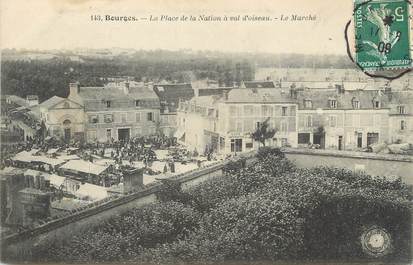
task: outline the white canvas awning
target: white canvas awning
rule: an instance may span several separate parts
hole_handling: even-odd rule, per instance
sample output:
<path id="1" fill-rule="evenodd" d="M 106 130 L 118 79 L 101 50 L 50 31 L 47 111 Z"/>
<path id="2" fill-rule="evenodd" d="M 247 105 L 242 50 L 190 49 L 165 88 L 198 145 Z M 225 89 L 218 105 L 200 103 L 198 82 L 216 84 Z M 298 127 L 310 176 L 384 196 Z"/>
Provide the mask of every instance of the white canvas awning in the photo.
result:
<path id="1" fill-rule="evenodd" d="M 66 169 L 79 172 L 96 175 L 99 175 L 105 171 L 108 167 L 109 166 L 103 165 L 98 165 L 87 161 L 81 160 L 71 160 L 61 166 L 61 169 Z"/>
<path id="2" fill-rule="evenodd" d="M 100 200 L 105 198 L 108 196 L 107 192 L 107 188 L 100 186 L 87 183 L 81 185 L 79 189 L 75 192 L 75 195 L 82 199 L 95 200 Z"/>
<path id="3" fill-rule="evenodd" d="M 12 160 L 22 162 L 32 162 L 33 157 L 31 153 L 26 151 L 23 151 L 15 155 L 12 159 Z"/>
<path id="4" fill-rule="evenodd" d="M 64 183 L 66 178 L 64 177 L 53 174 L 51 175 L 45 175 L 45 179 L 48 180 L 49 180 L 51 185 L 57 188 L 60 188 Z"/>
<path id="5" fill-rule="evenodd" d="M 59 148 L 51 148 L 53 149 L 49 149 L 47 152 L 47 154 L 54 154 L 58 152 L 59 150 Z"/>
<path id="6" fill-rule="evenodd" d="M 39 162 L 53 166 L 56 166 L 64 163 L 65 161 L 66 160 L 59 159 L 55 159 L 42 156 L 34 156 L 32 160 L 32 161 Z"/>

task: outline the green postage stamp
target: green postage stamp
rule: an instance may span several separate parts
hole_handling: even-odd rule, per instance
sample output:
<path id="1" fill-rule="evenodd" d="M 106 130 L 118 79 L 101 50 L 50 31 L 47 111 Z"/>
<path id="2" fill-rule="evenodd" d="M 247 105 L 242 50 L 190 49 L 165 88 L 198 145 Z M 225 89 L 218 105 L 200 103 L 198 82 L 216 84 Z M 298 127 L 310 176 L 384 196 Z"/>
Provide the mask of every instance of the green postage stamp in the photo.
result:
<path id="1" fill-rule="evenodd" d="M 384 70 L 410 68 L 412 64 L 410 48 L 410 19 L 409 15 L 410 3 L 406 0 L 355 0 L 354 5 L 355 44 L 355 56 L 357 64 L 364 70 Z"/>

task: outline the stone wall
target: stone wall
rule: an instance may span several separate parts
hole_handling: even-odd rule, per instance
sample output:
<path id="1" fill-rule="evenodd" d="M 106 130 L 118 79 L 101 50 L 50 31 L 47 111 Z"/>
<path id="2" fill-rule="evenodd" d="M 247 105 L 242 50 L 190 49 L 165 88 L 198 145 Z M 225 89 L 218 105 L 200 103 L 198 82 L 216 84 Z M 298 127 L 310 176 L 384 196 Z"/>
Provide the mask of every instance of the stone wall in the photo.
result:
<path id="1" fill-rule="evenodd" d="M 358 152 L 326 150 L 302 149 L 285 149 L 286 157 L 295 163 L 299 168 L 309 168 L 319 166 L 327 166 L 340 167 L 358 171 L 363 171 L 370 175 L 376 176 L 401 177 L 403 181 L 410 185 L 413 185 L 413 157 L 400 155 L 380 154 Z"/>

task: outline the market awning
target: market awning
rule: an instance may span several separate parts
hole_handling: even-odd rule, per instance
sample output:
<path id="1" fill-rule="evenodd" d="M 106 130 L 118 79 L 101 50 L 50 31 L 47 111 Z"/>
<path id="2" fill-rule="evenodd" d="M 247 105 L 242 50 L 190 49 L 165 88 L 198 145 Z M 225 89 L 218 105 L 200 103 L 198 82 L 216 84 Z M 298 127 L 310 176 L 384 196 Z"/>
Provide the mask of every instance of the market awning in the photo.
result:
<path id="1" fill-rule="evenodd" d="M 45 179 L 48 180 L 49 180 L 51 185 L 57 188 L 60 188 L 64 183 L 66 178 L 64 177 L 53 174 L 51 175 L 45 175 Z"/>
<path id="2" fill-rule="evenodd" d="M 32 154 L 26 151 L 23 151 L 15 155 L 12 159 L 12 160 L 22 162 L 32 162 L 33 157 Z"/>
<path id="3" fill-rule="evenodd" d="M 49 149 L 47 152 L 47 154 L 54 154 L 58 152 L 59 150 L 59 148 L 51 148 L 53 149 Z"/>
<path id="4" fill-rule="evenodd" d="M 56 166 L 64 163 L 66 161 L 62 159 L 55 159 L 42 156 L 33 156 L 33 157 L 32 161 L 47 164 L 52 166 Z"/>
<path id="5" fill-rule="evenodd" d="M 63 169 L 67 169 L 73 171 L 96 175 L 99 175 L 105 171 L 108 167 L 109 166 L 103 165 L 98 165 L 87 161 L 81 160 L 71 160 L 66 163 L 59 168 Z"/>
<path id="6" fill-rule="evenodd" d="M 100 200 L 105 198 L 108 196 L 107 192 L 107 188 L 100 186 L 87 183 L 81 185 L 79 189 L 75 192 L 75 195 L 82 199 L 93 200 Z"/>

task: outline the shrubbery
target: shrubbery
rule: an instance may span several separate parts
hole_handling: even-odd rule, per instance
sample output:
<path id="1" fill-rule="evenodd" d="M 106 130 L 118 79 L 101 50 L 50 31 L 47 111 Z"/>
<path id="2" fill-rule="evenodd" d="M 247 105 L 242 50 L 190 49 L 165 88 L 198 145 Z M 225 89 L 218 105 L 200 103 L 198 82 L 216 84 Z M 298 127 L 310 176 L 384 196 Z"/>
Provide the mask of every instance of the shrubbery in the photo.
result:
<path id="1" fill-rule="evenodd" d="M 311 169 L 298 169 L 277 149 L 264 148 L 259 151 L 256 160 L 244 166 L 230 164 L 224 176 L 211 179 L 187 191 L 182 191 L 178 183 L 166 181 L 158 196 L 161 202 L 134 210 L 120 217 L 116 217 L 92 231 L 75 237 L 65 246 L 46 251 L 49 256 L 53 256 L 57 259 L 79 261 L 124 261 L 169 263 L 196 261 L 265 260 L 308 258 L 308 259 L 351 257 L 358 258 L 365 257 L 361 250 L 359 239 L 362 231 L 368 226 L 375 225 L 385 228 L 393 238 L 394 250 L 391 257 L 409 258 L 411 227 L 410 210 L 410 202 L 412 195 L 407 186 L 400 181 L 390 181 L 341 169 L 323 167 Z"/>

